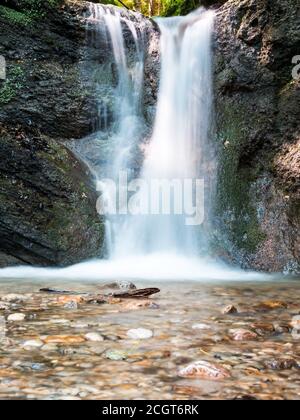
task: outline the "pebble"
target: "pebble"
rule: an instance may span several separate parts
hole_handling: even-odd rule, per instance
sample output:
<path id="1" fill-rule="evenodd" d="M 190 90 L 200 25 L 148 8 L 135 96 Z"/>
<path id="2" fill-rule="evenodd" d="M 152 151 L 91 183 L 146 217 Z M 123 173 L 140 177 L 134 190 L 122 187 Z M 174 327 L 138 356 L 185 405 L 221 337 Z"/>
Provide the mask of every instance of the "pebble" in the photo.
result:
<path id="1" fill-rule="evenodd" d="M 279 334 L 289 333 L 290 331 L 290 325 L 283 323 L 276 323 L 274 324 L 275 332 Z"/>
<path id="2" fill-rule="evenodd" d="M 63 318 L 59 319 L 51 319 L 50 322 L 54 324 L 68 324 L 70 321 L 68 319 L 64 319 Z"/>
<path id="3" fill-rule="evenodd" d="M 292 327 L 298 330 L 300 330 L 300 315 L 296 316 L 294 316 L 294 317 L 290 324 Z"/>
<path id="4" fill-rule="evenodd" d="M 279 300 L 270 300 L 262 302 L 258 306 L 258 308 L 264 310 L 272 310 L 281 309 L 285 309 L 289 306 L 284 302 Z"/>
<path id="5" fill-rule="evenodd" d="M 13 294 L 9 294 L 2 296 L 1 300 L 5 302 L 12 303 L 22 303 L 29 299 L 31 297 L 29 296 L 28 296 L 20 294 L 15 294 L 11 293 Z"/>
<path id="6" fill-rule="evenodd" d="M 274 333 L 275 331 L 274 325 L 273 324 L 259 323 L 255 323 L 251 325 L 251 329 L 253 329 L 258 335 L 262 336 Z"/>
<path id="7" fill-rule="evenodd" d="M 104 339 L 99 333 L 95 332 L 90 332 L 92 333 L 88 333 L 85 335 L 85 339 L 89 341 L 95 342 L 99 342 L 104 341 Z"/>
<path id="8" fill-rule="evenodd" d="M 7 319 L 9 321 L 18 322 L 16 321 L 21 321 L 25 320 L 25 314 L 21 313 L 16 313 L 9 315 Z"/>
<path id="9" fill-rule="evenodd" d="M 85 340 L 82 336 L 60 335 L 54 335 L 52 336 L 46 336 L 44 340 L 46 344 L 50 343 L 61 344 L 79 344 L 85 341 Z"/>
<path id="10" fill-rule="evenodd" d="M 217 364 L 213 364 L 206 361 L 198 361 L 193 363 L 192 363 L 178 371 L 178 376 L 186 378 L 196 378 L 216 380 L 220 380 L 225 379 L 230 377 L 230 373 L 228 370 Z"/>
<path id="11" fill-rule="evenodd" d="M 64 305 L 64 308 L 73 310 L 77 310 L 78 308 L 78 303 L 76 301 L 72 300 L 70 301 Z"/>
<path id="12" fill-rule="evenodd" d="M 55 343 L 48 343 L 50 344 L 46 344 L 41 347 L 41 350 L 46 352 L 50 351 L 49 352 L 55 351 L 59 348 L 58 347 Z"/>
<path id="13" fill-rule="evenodd" d="M 126 291 L 127 290 L 134 290 L 138 288 L 132 282 L 124 280 L 121 280 L 116 282 L 119 289 Z"/>
<path id="14" fill-rule="evenodd" d="M 153 337 L 153 331 L 152 331 L 148 329 L 140 328 L 136 328 L 138 329 L 132 329 L 127 332 L 127 336 L 131 339 L 148 339 Z"/>
<path id="15" fill-rule="evenodd" d="M 150 300 L 148 299 L 140 299 L 136 300 L 130 300 L 122 302 L 122 309 L 129 310 L 136 310 L 140 309 L 145 308 L 157 309 L 159 306 Z"/>
<path id="16" fill-rule="evenodd" d="M 108 359 L 115 361 L 127 360 L 128 356 L 127 352 L 120 350 L 107 350 L 105 353 L 105 357 Z"/>
<path id="17" fill-rule="evenodd" d="M 298 363 L 293 359 L 272 359 L 274 360 L 267 361 L 265 364 L 267 368 L 274 370 L 285 370 L 299 367 Z"/>
<path id="18" fill-rule="evenodd" d="M 243 329 L 234 329 L 236 330 L 231 330 L 230 332 L 232 336 L 235 341 L 248 341 L 255 340 L 259 337 L 258 336 L 255 332 L 249 330 Z"/>
<path id="19" fill-rule="evenodd" d="M 193 324 L 192 326 L 192 330 L 193 329 L 205 330 L 210 329 L 210 326 L 206 324 L 198 323 L 197 324 Z"/>
<path id="20" fill-rule="evenodd" d="M 222 312 L 222 313 L 226 315 L 227 314 L 237 314 L 238 312 L 238 311 L 236 307 L 232 305 L 229 305 L 223 309 Z"/>
<path id="21" fill-rule="evenodd" d="M 34 340 L 29 340 L 24 342 L 22 346 L 24 348 L 39 348 L 43 346 L 44 345 L 43 341 L 42 341 L 38 339 Z"/>

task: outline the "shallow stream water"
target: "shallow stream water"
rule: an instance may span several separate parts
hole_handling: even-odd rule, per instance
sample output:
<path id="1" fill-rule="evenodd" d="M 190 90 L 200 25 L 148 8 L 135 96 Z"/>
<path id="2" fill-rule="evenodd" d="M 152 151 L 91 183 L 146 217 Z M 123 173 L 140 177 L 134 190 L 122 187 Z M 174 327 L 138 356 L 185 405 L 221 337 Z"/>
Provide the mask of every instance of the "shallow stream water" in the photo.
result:
<path id="1" fill-rule="evenodd" d="M 99 283 L 56 280 L 43 281 L 15 280 L 1 280 L 0 306 L 0 399 L 207 399 L 300 399 L 300 337 L 295 328 L 299 311 L 300 280 L 278 280 L 274 282 L 184 282 L 153 284 L 162 291 L 151 299 L 111 299 L 110 303 L 100 304 L 80 303 L 80 296 L 54 295 L 39 292 L 40 288 L 46 286 L 81 292 L 103 293 Z M 229 376 L 225 379 L 182 378 L 179 370 L 196 361 L 204 361 L 228 371 Z M 153 331 L 153 337 L 137 340 L 128 337 L 128 330 L 142 328 Z M 27 316 L 22 321 L 8 321 L 9 314 L 22 313 Z M 224 308 L 231 304 L 239 311 L 234 314 L 223 314 Z M 235 341 L 237 336 L 243 337 L 241 329 L 255 334 L 240 341 Z M 152 287 L 153 283 L 136 282 L 136 287 Z M 90 333 L 98 333 L 98 341 L 91 341 Z M 20 298 L 6 297 L 11 293 L 21 294 Z"/>

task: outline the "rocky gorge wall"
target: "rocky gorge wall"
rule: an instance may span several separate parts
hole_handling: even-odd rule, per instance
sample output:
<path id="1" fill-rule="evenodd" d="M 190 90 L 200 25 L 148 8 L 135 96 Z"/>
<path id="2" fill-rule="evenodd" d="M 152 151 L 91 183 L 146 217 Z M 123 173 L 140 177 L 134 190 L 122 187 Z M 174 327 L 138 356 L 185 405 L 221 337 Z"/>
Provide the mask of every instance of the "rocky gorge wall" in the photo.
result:
<path id="1" fill-rule="evenodd" d="M 300 54 L 300 2 L 292 0 L 230 0 L 218 10 L 216 21 L 215 67 L 215 81 L 217 141 L 219 156 L 219 168 L 216 210 L 215 238 L 221 255 L 243 267 L 269 271 L 299 272 L 300 253 L 300 81 L 293 78 L 293 57 Z"/>

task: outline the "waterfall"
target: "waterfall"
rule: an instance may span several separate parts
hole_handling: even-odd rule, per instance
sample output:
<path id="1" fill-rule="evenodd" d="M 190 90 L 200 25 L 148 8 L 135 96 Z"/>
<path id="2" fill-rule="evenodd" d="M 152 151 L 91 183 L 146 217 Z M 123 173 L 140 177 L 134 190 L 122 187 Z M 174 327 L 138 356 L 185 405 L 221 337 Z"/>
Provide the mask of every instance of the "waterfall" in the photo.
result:
<path id="1" fill-rule="evenodd" d="M 150 208 L 153 200 L 149 186 L 154 181 L 175 182 L 175 186 L 191 180 L 204 180 L 205 187 L 200 202 L 205 204 L 205 219 L 209 216 L 210 202 L 208 191 L 212 191 L 215 168 L 214 152 L 210 144 L 210 133 L 212 109 L 212 65 L 211 40 L 215 13 L 201 9 L 185 17 L 157 19 L 161 34 L 161 76 L 155 122 L 150 137 L 143 116 L 142 102 L 144 69 L 144 19 L 138 19 L 136 14 L 113 7 L 91 3 L 87 18 L 87 30 L 92 29 L 88 41 L 99 54 L 103 50 L 112 55 L 114 67 L 99 73 L 107 75 L 105 80 L 91 77 L 91 73 L 97 73 L 98 68 L 104 65 L 98 57 L 93 57 L 89 64 L 94 70 L 85 69 L 98 96 L 98 119 L 94 125 L 94 133 L 81 141 L 75 140 L 73 149 L 88 165 L 95 176 L 97 189 L 101 188 L 103 200 L 113 207 L 117 196 L 121 195 L 122 186 L 117 192 L 110 186 L 119 179 L 120 171 L 136 188 L 133 209 L 138 208 L 137 213 L 123 211 L 126 206 L 122 201 L 120 213 L 106 216 L 106 242 L 109 259 L 91 261 L 60 269 L 25 267 L 7 268 L 0 271 L 0 277 L 10 278 L 49 279 L 63 278 L 72 280 L 129 279 L 175 280 L 266 279 L 265 275 L 243 272 L 233 269 L 209 257 L 207 236 L 204 227 L 187 223 L 188 215 L 175 211 L 165 214 L 159 211 L 142 213 L 138 203 L 142 202 Z M 185 200 L 172 189 L 167 204 L 175 210 Z M 187 183 L 190 193 L 197 192 L 197 185 Z M 113 89 L 113 93 L 106 99 L 106 91 Z M 111 112 L 113 116 L 110 124 L 107 117 Z M 131 49 L 127 47 L 126 42 L 131 42 Z"/>
<path id="2" fill-rule="evenodd" d="M 208 183 L 210 179 L 209 166 L 212 166 L 213 155 L 209 142 L 209 132 L 211 121 L 212 99 L 212 79 L 211 36 L 213 28 L 214 13 L 200 9 L 188 16 L 157 20 L 161 31 L 161 74 L 157 110 L 153 134 L 146 151 L 144 165 L 141 173 L 141 177 L 149 187 L 152 180 L 171 181 L 180 188 L 180 181 L 199 177 Z M 200 229 L 185 224 L 183 216 L 174 214 L 154 215 L 150 214 L 146 216 L 129 216 L 119 230 L 119 235 L 116 239 L 115 256 L 121 256 L 162 252 L 195 255 L 199 252 Z M 151 199 L 149 192 L 150 187 L 140 194 L 140 200 L 149 203 Z M 174 205 L 175 197 L 172 189 L 170 202 Z M 147 193 L 147 198 L 141 195 Z"/>
<path id="3" fill-rule="evenodd" d="M 156 115 L 151 137 L 145 143 L 145 125 L 142 106 L 145 42 L 143 20 L 134 21 L 136 15 L 117 8 L 91 3 L 87 20 L 87 28 L 92 30 L 88 44 L 94 44 L 94 48 L 101 50 L 104 39 L 112 56 L 117 82 L 114 90 L 113 127 L 107 130 L 107 123 L 102 129 L 100 123 L 95 125 L 98 129 L 92 139 L 94 153 L 91 160 L 87 159 L 86 147 L 90 143 L 85 139 L 81 144 L 81 157 L 88 162 L 96 176 L 97 185 L 108 208 L 117 210 L 106 213 L 106 247 L 109 258 L 114 259 L 162 253 L 190 256 L 208 255 L 208 238 L 202 225 L 191 226 L 186 223 L 185 193 L 189 192 L 191 196 L 198 191 L 196 184 L 202 187 L 201 202 L 196 202 L 196 196 L 188 207 L 194 211 L 196 204 L 200 206 L 201 217 L 209 215 L 209 193 L 213 178 L 214 158 L 209 136 L 212 111 L 212 64 L 211 39 L 215 14 L 202 8 L 187 16 L 156 20 L 160 30 L 161 71 Z M 103 153 L 94 147 L 101 143 L 104 137 L 111 153 L 106 159 L 108 163 L 105 168 L 95 160 L 95 155 Z M 127 182 L 136 182 L 136 189 L 127 192 L 125 198 L 121 203 L 120 194 L 125 187 L 118 182 L 125 172 Z M 144 203 L 144 212 L 136 208 L 129 212 L 129 205 L 132 194 L 136 204 Z M 100 106 L 99 111 L 99 121 L 105 119 L 101 113 L 104 108 L 100 84 L 99 89 Z M 163 203 L 163 193 L 168 194 L 169 203 Z M 130 38 L 132 46 L 128 51 L 126 44 Z M 157 197 L 153 196 L 155 182 Z M 143 161 L 139 166 L 136 161 Z"/>
<path id="4" fill-rule="evenodd" d="M 139 151 L 139 146 L 145 130 L 145 124 L 142 113 L 142 101 L 144 70 L 144 24 L 142 20 L 134 21 L 135 15 L 114 7 L 90 3 L 87 20 L 87 29 L 92 29 L 92 39 L 87 39 L 88 43 L 94 43 L 95 47 L 100 49 L 104 40 L 108 49 L 112 51 L 115 76 L 117 80 L 114 90 L 113 125 L 111 130 L 107 130 L 107 123 L 102 128 L 100 123 L 96 124 L 96 134 L 91 138 L 92 144 L 101 144 L 104 137 L 109 145 L 109 156 L 107 156 L 108 165 L 104 168 L 95 163 L 95 158 L 90 162 L 86 155 L 86 147 L 90 142 L 84 140 L 80 146 L 76 145 L 75 148 L 83 160 L 87 161 L 96 178 L 97 189 L 102 191 L 104 198 L 114 206 L 113 199 L 109 188 L 111 179 L 118 183 L 118 177 L 121 171 L 126 171 L 130 177 L 134 176 L 136 155 Z M 106 246 L 108 255 L 113 255 L 115 247 L 116 239 L 123 223 L 123 217 L 106 215 Z M 133 45 L 133 56 L 129 57 L 129 53 L 126 48 L 126 40 L 130 40 Z M 99 109 L 99 121 L 105 119 L 103 115 L 103 103 L 101 102 Z M 104 115 L 106 115 L 106 110 L 104 106 Z M 101 87 L 99 97 L 102 94 Z"/>

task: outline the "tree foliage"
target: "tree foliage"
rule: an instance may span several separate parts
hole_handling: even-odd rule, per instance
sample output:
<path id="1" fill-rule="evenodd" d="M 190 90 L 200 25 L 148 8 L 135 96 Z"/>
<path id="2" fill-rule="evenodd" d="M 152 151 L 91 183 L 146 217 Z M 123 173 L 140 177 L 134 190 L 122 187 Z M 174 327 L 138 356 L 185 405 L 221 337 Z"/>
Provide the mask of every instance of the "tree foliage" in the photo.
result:
<path id="1" fill-rule="evenodd" d="M 225 0 L 160 0 L 100 0 L 99 3 L 113 4 L 119 6 L 124 6 L 131 10 L 134 10 L 142 13 L 148 16 L 174 16 L 185 15 L 189 13 L 202 5 L 207 7 L 212 5 L 225 3 L 227 1 Z"/>

